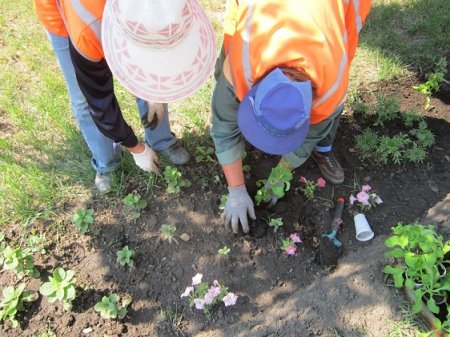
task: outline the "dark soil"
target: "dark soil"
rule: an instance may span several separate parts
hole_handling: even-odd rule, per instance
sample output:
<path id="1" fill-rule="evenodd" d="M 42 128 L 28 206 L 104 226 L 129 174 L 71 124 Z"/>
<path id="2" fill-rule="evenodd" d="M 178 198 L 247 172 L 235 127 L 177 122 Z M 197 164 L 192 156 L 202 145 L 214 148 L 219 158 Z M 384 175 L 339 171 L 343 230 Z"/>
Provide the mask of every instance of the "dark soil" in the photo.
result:
<path id="1" fill-rule="evenodd" d="M 127 213 L 120 198 L 95 196 L 85 207 L 94 209 L 100 233 L 95 237 L 77 235 L 68 219 L 64 224 L 69 233 L 60 238 L 49 254 L 39 257 L 37 263 L 44 281 L 55 265 L 77 271 L 78 296 L 71 312 L 64 311 L 60 303 L 50 304 L 42 298 L 32 304 L 26 312 L 20 316 L 21 327 L 13 330 L 9 323 L 1 323 L 0 332 L 1 336 L 37 336 L 49 327 L 59 336 L 85 336 L 83 329 L 93 329 L 87 336 L 193 336 L 244 322 L 277 306 L 309 286 L 312 282 L 334 271 L 320 264 L 319 249 L 322 233 L 330 233 L 335 198 L 342 196 L 348 201 L 349 194 L 355 192 L 354 183 L 369 184 L 385 202 L 366 214 L 376 237 L 388 235 L 392 226 L 399 222 L 409 223 L 422 217 L 427 210 L 443 199 L 450 190 L 450 109 L 443 97 L 431 99 L 432 108 L 425 113 L 427 123 L 437 139 L 424 164 L 382 165 L 362 163 L 355 150 L 354 136 L 373 124 L 373 120 L 351 115 L 349 108 L 342 119 L 334 149 L 346 173 L 345 183 L 336 187 L 329 185 L 317 192 L 313 200 L 307 201 L 300 190 L 299 176 L 315 180 L 321 175 L 311 159 L 295 171 L 292 186 L 285 197 L 272 209 L 259 208 L 249 235 L 235 235 L 226 231 L 222 224 L 218 207 L 220 197 L 226 190 L 219 165 L 192 162 L 182 169 L 183 176 L 191 180 L 192 186 L 175 196 L 166 194 L 163 182 L 154 188 L 153 195 L 149 196 L 149 205 L 138 220 L 134 221 Z M 200 311 L 189 307 L 187 300 L 179 297 L 197 272 L 202 273 L 204 281 L 217 280 L 239 296 L 236 307 L 218 306 L 209 318 Z M 371 88 L 374 93 L 385 95 L 395 93 L 404 111 L 413 108 L 423 111 L 424 96 L 411 88 L 415 83 L 408 81 L 383 83 Z M 104 295 L 114 293 L 122 295 L 131 294 L 133 301 L 126 317 L 120 320 L 104 320 L 92 308 Z M 266 178 L 279 159 L 249 148 L 246 163 L 253 167 L 247 177 L 247 188 L 252 196 L 256 191 L 255 181 Z M 346 205 L 343 216 L 344 223 L 337 236 L 343 245 L 342 258 L 348 259 L 363 247 L 371 245 L 374 241 L 363 243 L 356 240 L 352 219 Z M 303 242 L 296 256 L 288 256 L 279 249 L 281 240 L 298 231 Z M 120 267 L 116 262 L 116 254 L 126 244 L 136 252 L 134 269 Z M 159 230 L 162 224 L 175 224 L 178 243 L 162 241 Z M 284 225 L 276 234 L 266 225 L 268 217 L 283 217 Z M 2 288 L 12 283 L 15 277 L 8 271 L 3 271 L 0 283 Z M 396 123 L 385 127 L 392 131 L 408 131 Z M 216 253 L 222 246 L 228 246 L 232 251 L 226 256 Z M 373 103 L 374 96 L 368 92 L 361 94 L 365 101 Z M 314 323 L 304 328 L 312 336 L 326 335 L 314 333 Z M 41 280 L 31 280 L 28 287 L 38 290 Z M 191 238 L 185 242 L 178 237 L 184 232 Z M 312 298 L 310 303 L 302 303 L 314 310 L 316 304 Z M 6 234 L 9 238 L 15 235 L 11 228 Z M 287 336 L 281 331 L 270 336 Z M 75 210 L 68 207 L 67 214 L 72 214 Z M 448 217 L 440 225 L 448 224 Z"/>

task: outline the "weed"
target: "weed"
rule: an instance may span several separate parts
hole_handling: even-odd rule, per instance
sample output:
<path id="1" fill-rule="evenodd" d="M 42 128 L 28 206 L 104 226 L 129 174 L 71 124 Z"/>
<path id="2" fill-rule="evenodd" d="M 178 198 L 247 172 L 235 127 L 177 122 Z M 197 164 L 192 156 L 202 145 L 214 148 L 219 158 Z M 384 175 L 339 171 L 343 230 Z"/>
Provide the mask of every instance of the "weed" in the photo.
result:
<path id="1" fill-rule="evenodd" d="M 35 268 L 33 255 L 31 253 L 29 249 L 13 248 L 12 249 L 8 244 L 4 249 L 0 258 L 0 263 L 2 263 L 5 268 L 10 270 L 14 270 L 19 279 L 21 279 L 25 276 L 29 276 L 35 278 L 39 277 L 40 275 L 39 271 Z"/>
<path id="2" fill-rule="evenodd" d="M 15 329 L 19 323 L 16 318 L 16 314 L 21 311 L 25 309 L 24 302 L 31 302 L 37 299 L 38 297 L 37 293 L 25 289 L 26 285 L 25 283 L 20 283 L 16 289 L 12 286 L 9 286 L 3 289 L 3 298 L 0 304 L 0 320 L 9 320 Z"/>
<path id="3" fill-rule="evenodd" d="M 163 224 L 160 228 L 161 235 L 163 240 L 165 240 L 169 241 L 170 244 L 172 241 L 173 240 L 178 244 L 177 240 L 174 238 L 174 234 L 176 230 L 176 227 L 172 225 Z"/>
<path id="4" fill-rule="evenodd" d="M 127 208 L 131 215 L 134 220 L 135 218 L 135 220 L 139 218 L 143 209 L 147 206 L 147 201 L 143 199 L 142 198 L 139 194 L 135 193 L 129 193 L 123 200 L 123 202 Z"/>
<path id="5" fill-rule="evenodd" d="M 175 308 L 174 310 L 170 308 L 167 309 L 163 308 L 160 309 L 160 313 L 163 318 L 162 321 L 164 321 L 169 322 L 183 337 L 184 335 L 181 329 L 181 324 L 184 318 L 183 313 L 179 311 L 177 302 L 176 304 L 175 302 Z"/>
<path id="6" fill-rule="evenodd" d="M 180 191 L 182 187 L 187 187 L 191 186 L 191 182 L 189 180 L 185 179 L 182 178 L 182 174 L 177 168 L 169 166 L 167 166 L 164 171 L 164 179 L 167 185 L 167 190 L 166 188 L 167 193 L 172 194 L 178 194 Z"/>
<path id="7" fill-rule="evenodd" d="M 293 176 L 289 169 L 284 165 L 280 164 L 273 168 L 270 175 L 268 179 L 264 180 L 260 180 L 256 183 L 259 188 L 256 194 L 255 199 L 257 205 L 259 205 L 263 202 L 267 202 L 275 197 L 279 199 L 283 197 L 286 191 L 290 190 L 290 182 Z"/>
<path id="8" fill-rule="evenodd" d="M 273 230 L 275 234 L 283 225 L 283 221 L 282 218 L 270 218 L 269 216 L 268 220 L 268 224 Z"/>
<path id="9" fill-rule="evenodd" d="M 228 255 L 230 253 L 231 249 L 229 247 L 225 246 L 221 248 L 218 251 L 219 254 L 224 255 Z"/>
<path id="10" fill-rule="evenodd" d="M 94 216 L 93 218 L 94 210 L 92 209 L 87 209 L 89 210 L 82 209 L 78 209 L 75 214 L 71 217 L 71 219 L 75 226 L 78 230 L 81 235 L 83 235 L 88 232 L 90 232 L 94 235 L 92 225 L 94 221 Z"/>
<path id="11" fill-rule="evenodd" d="M 43 296 L 47 297 L 49 303 L 53 303 L 57 300 L 61 301 L 65 310 L 72 310 L 72 302 L 76 296 L 75 284 L 76 280 L 75 273 L 71 270 L 66 271 L 60 267 L 56 267 L 53 272 L 53 276 L 49 276 L 49 281 L 42 284 L 39 291 Z"/>
<path id="12" fill-rule="evenodd" d="M 127 245 L 120 250 L 116 253 L 117 257 L 117 263 L 118 263 L 122 266 L 128 265 L 130 268 L 134 266 L 134 263 L 133 258 L 135 253 L 134 251 L 129 249 Z"/>
<path id="13" fill-rule="evenodd" d="M 125 317 L 127 310 L 128 305 L 132 302 L 131 296 L 125 296 L 122 300 L 121 306 L 119 306 L 118 302 L 120 298 L 117 294 L 112 294 L 108 296 L 103 296 L 101 301 L 95 304 L 94 309 L 95 311 L 100 313 L 101 317 L 108 319 L 112 319 L 121 318 Z"/>
<path id="14" fill-rule="evenodd" d="M 215 163 L 215 160 L 210 156 L 214 154 L 214 149 L 211 147 L 197 146 L 196 149 L 197 154 L 196 158 L 196 162 Z"/>

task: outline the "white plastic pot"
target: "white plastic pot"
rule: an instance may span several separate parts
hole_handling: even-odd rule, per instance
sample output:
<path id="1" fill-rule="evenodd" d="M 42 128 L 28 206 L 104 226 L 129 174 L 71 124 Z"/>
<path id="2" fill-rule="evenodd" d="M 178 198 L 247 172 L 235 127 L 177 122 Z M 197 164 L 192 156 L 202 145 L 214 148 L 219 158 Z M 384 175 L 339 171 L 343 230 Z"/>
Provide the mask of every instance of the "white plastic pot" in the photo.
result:
<path id="1" fill-rule="evenodd" d="M 359 241 L 366 241 L 370 240 L 374 237 L 374 233 L 371 228 L 364 214 L 361 213 L 354 216 L 354 220 L 356 235 L 356 239 Z"/>

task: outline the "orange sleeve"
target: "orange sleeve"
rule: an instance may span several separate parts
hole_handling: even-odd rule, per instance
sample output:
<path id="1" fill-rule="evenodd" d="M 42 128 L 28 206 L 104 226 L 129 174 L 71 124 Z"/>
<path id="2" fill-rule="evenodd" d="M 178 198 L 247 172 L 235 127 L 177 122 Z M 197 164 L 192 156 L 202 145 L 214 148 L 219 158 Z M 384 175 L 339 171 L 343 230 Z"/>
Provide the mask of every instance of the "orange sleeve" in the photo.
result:
<path id="1" fill-rule="evenodd" d="M 67 31 L 63 20 L 60 13 L 57 5 L 56 0 L 34 0 L 34 3 L 39 19 L 45 28 L 51 33 L 61 36 L 69 36 Z"/>
<path id="2" fill-rule="evenodd" d="M 346 28 L 348 36 L 348 55 L 349 63 L 351 63 L 355 55 L 359 37 L 359 33 L 363 26 L 370 11 L 371 5 L 371 0 L 362 0 L 358 1 L 358 8 L 355 7 L 355 0 L 350 0 L 346 12 L 345 20 L 346 22 Z"/>

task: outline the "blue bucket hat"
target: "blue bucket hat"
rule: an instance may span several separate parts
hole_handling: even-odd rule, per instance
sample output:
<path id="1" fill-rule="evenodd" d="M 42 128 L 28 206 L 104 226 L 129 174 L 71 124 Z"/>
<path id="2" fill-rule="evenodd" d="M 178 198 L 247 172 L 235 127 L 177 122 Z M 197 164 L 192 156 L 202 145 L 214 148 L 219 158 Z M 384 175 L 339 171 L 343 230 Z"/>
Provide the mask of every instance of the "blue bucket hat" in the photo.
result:
<path id="1" fill-rule="evenodd" d="M 301 145 L 305 139 L 309 129 L 309 124 L 312 101 L 312 90 L 311 81 L 298 82 L 290 80 L 279 68 L 275 68 L 247 93 L 239 106 L 238 115 L 238 125 L 244 137 L 254 146 L 264 152 L 276 155 L 282 155 L 291 152 Z"/>

